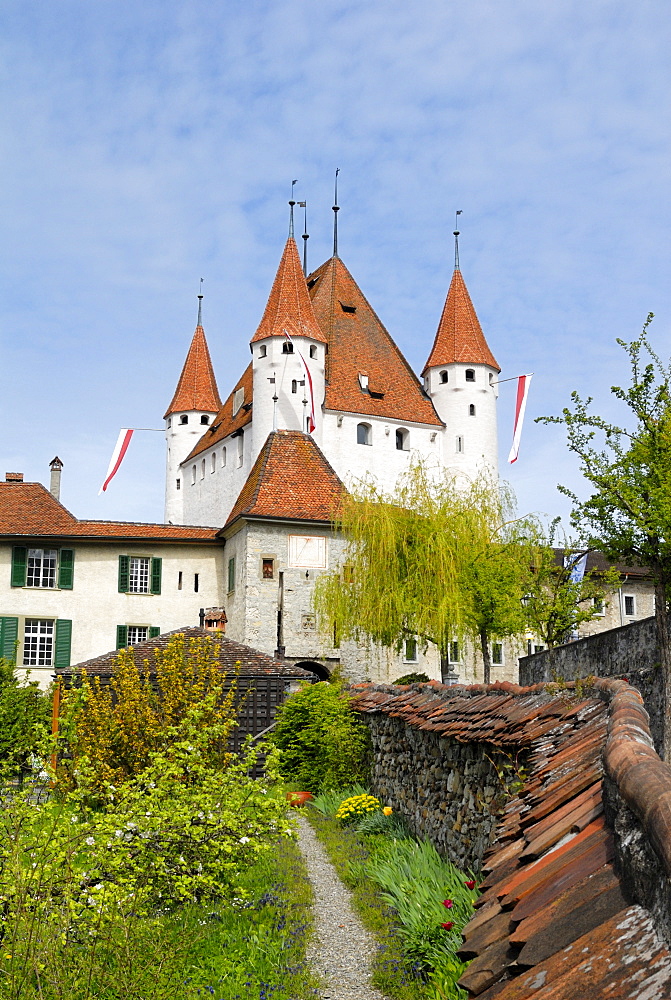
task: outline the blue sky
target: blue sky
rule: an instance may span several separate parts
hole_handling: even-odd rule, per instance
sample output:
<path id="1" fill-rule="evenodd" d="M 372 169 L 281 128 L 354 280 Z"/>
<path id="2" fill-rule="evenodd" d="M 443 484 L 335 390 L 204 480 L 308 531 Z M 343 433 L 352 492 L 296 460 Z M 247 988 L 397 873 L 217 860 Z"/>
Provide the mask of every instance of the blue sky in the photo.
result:
<path id="1" fill-rule="evenodd" d="M 500 400 L 501 465 L 524 511 L 566 512 L 557 481 L 581 489 L 576 463 L 566 450 L 561 429 L 533 425 L 533 416 L 560 412 L 574 389 L 594 397 L 602 414 L 620 416 L 608 388 L 627 379 L 626 359 L 614 340 L 635 338 L 650 310 L 656 314 L 651 340 L 668 357 L 671 320 L 669 261 L 670 8 L 659 0 L 449 3 L 444 0 L 387 0 L 204 3 L 6 0 L 0 13 L 1 134 L 0 403 L 3 426 L 1 471 L 23 471 L 27 479 L 48 482 L 48 461 L 57 453 L 64 462 L 62 501 L 79 517 L 162 520 L 165 446 L 161 434 L 137 434 L 122 469 L 104 498 L 97 495 L 120 426 L 161 427 L 195 324 L 198 281 L 205 277 L 204 323 L 223 397 L 249 360 L 248 344 L 262 313 L 286 235 L 290 180 L 298 177 L 297 198 L 308 199 L 311 267 L 330 255 L 333 172 L 340 166 L 340 254 L 417 372 L 430 349 L 452 271 L 454 210 L 461 208 L 461 267 L 489 343 L 506 376 L 534 371 L 520 461 L 511 469 L 505 462 L 512 431 L 514 383 L 503 384 Z"/>

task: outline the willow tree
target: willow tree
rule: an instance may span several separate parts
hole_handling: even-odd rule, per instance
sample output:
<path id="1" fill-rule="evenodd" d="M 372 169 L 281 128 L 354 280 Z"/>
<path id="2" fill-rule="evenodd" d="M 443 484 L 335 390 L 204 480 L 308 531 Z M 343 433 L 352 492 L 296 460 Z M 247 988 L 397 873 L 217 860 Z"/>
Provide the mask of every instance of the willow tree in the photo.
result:
<path id="1" fill-rule="evenodd" d="M 315 606 L 321 631 L 359 642 L 367 640 L 398 650 L 408 636 L 438 646 L 443 676 L 448 672 L 450 643 L 467 640 L 481 647 L 485 682 L 490 682 L 490 642 L 521 634 L 526 630 L 522 600 L 528 589 L 531 559 L 529 549 L 536 534 L 535 523 L 514 519 L 512 493 L 483 476 L 470 483 L 445 474 L 432 474 L 424 465 L 415 462 L 389 495 L 370 480 L 364 481 L 345 498 L 338 525 L 348 542 L 341 569 L 321 577 L 315 588 Z"/>

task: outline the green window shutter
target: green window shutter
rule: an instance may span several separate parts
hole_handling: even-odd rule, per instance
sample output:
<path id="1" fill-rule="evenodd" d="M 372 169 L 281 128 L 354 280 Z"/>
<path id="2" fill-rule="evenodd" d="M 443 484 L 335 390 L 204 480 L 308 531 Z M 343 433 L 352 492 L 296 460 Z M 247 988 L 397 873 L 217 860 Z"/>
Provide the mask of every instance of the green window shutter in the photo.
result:
<path id="1" fill-rule="evenodd" d="M 18 638 L 18 618 L 10 617 L 0 618 L 0 656 L 11 661 L 15 661 L 16 651 L 16 645 Z"/>
<path id="2" fill-rule="evenodd" d="M 149 638 L 152 639 L 158 637 L 161 633 L 159 627 L 153 626 L 149 626 Z"/>
<path id="3" fill-rule="evenodd" d="M 72 620 L 58 619 L 56 622 L 55 633 L 54 656 L 53 664 L 55 668 L 62 668 L 70 666 L 71 648 Z"/>
<path id="4" fill-rule="evenodd" d="M 73 589 L 74 560 L 74 550 L 70 549 L 61 549 L 59 560 L 58 585 L 60 589 Z"/>
<path id="5" fill-rule="evenodd" d="M 116 649 L 122 649 L 127 647 L 128 631 L 128 627 L 125 625 L 117 625 L 116 634 Z"/>
<path id="6" fill-rule="evenodd" d="M 121 593 L 127 593 L 129 590 L 129 557 L 125 555 L 119 555 L 118 580 L 118 591 Z"/>
<path id="7" fill-rule="evenodd" d="M 25 546 L 14 546 L 12 552 L 11 583 L 11 587 L 23 587 L 26 585 L 27 563 L 27 550 Z"/>
<path id="8" fill-rule="evenodd" d="M 151 563 L 151 594 L 161 594 L 161 589 L 162 563 L 162 558 L 152 558 Z"/>

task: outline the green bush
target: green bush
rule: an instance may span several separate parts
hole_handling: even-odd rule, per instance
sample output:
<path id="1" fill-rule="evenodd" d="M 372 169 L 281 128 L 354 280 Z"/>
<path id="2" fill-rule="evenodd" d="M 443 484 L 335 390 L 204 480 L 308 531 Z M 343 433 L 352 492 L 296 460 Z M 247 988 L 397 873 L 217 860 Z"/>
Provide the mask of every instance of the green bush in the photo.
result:
<path id="1" fill-rule="evenodd" d="M 281 752 L 280 771 L 285 780 L 297 783 L 301 789 L 314 793 L 354 782 L 367 783 L 370 764 L 370 738 L 367 727 L 351 710 L 349 696 L 339 684 L 321 682 L 304 687 L 281 706 L 271 741 Z"/>
<path id="2" fill-rule="evenodd" d="M 28 767 L 34 755 L 38 755 L 50 728 L 51 704 L 51 695 L 40 690 L 38 684 L 29 680 L 19 681 L 15 674 L 15 663 L 11 660 L 0 658 L 0 766 L 14 771 Z"/>
<path id="3" fill-rule="evenodd" d="M 412 672 L 397 678 L 393 682 L 394 685 L 405 685 L 419 683 L 428 683 L 430 679 L 426 673 L 422 672 Z"/>

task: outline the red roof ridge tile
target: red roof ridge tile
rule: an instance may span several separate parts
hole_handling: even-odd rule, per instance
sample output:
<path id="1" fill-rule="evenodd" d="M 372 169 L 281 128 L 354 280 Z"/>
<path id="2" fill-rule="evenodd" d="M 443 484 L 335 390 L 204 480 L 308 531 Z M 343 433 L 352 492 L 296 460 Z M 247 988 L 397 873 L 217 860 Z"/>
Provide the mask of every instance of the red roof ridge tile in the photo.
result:
<path id="1" fill-rule="evenodd" d="M 217 412 L 222 405 L 203 327 L 197 324 L 176 389 L 170 404 L 164 415 L 164 419 L 175 412 L 200 410 L 207 412 Z"/>

